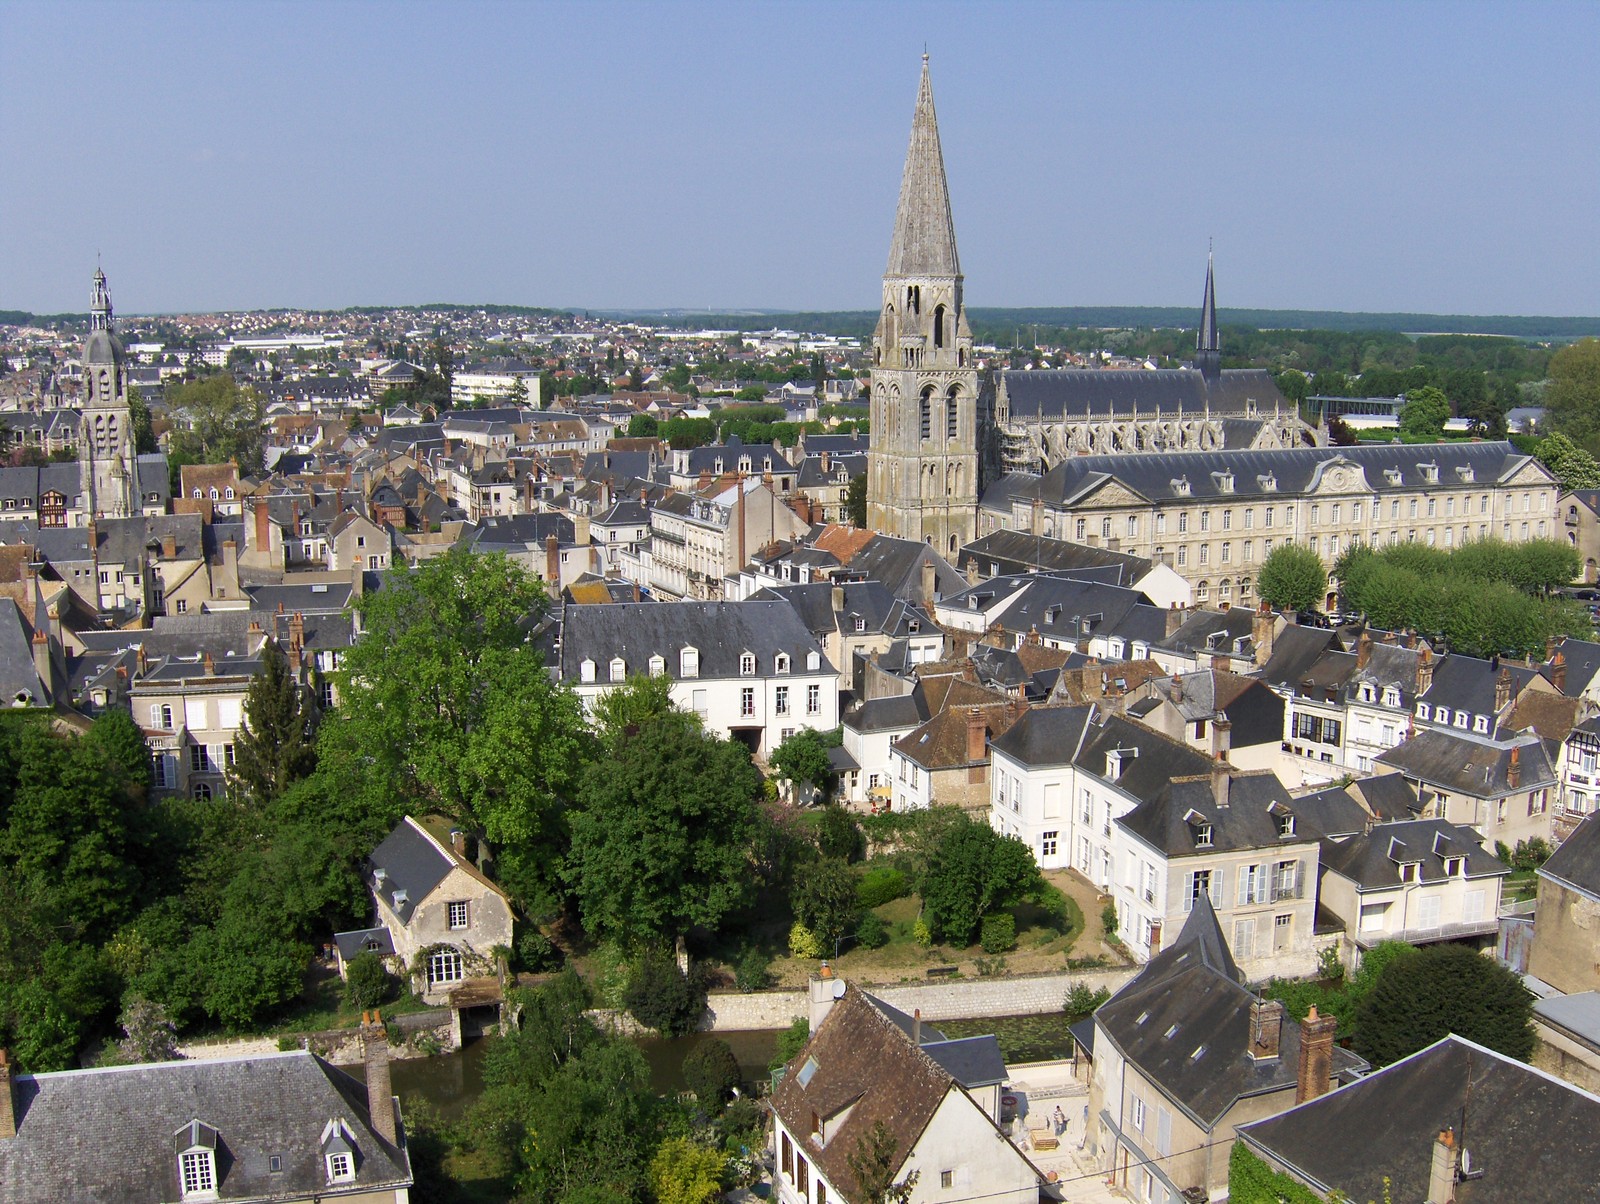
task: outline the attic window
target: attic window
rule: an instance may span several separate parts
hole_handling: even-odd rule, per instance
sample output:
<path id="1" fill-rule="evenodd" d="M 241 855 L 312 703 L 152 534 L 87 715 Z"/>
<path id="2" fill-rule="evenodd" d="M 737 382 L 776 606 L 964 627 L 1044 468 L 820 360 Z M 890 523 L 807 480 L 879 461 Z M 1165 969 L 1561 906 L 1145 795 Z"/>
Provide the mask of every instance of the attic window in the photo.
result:
<path id="1" fill-rule="evenodd" d="M 1449 707 L 1439 706 L 1435 712 L 1435 718 L 1438 723 L 1449 725 L 1451 714 Z"/>
<path id="2" fill-rule="evenodd" d="M 1263 492 L 1275 492 L 1277 489 L 1277 482 L 1274 474 L 1262 474 L 1257 476 L 1258 485 Z"/>
<path id="3" fill-rule="evenodd" d="M 1207 1050 L 1207 1045 L 1201 1043 L 1193 1052 L 1190 1056 L 1190 1061 L 1197 1061 Z"/>
<path id="4" fill-rule="evenodd" d="M 1231 495 L 1234 491 L 1234 474 L 1230 471 L 1212 472 L 1212 478 L 1217 484 L 1220 492 Z"/>
<path id="5" fill-rule="evenodd" d="M 820 655 L 817 651 L 813 650 L 807 653 L 807 662 L 806 666 L 807 670 L 813 672 L 820 669 Z"/>
<path id="6" fill-rule="evenodd" d="M 807 1086 L 819 1068 L 819 1065 L 814 1057 L 808 1057 L 798 1073 L 797 1079 L 802 1087 Z"/>
<path id="7" fill-rule="evenodd" d="M 1384 474 L 1387 481 L 1391 486 L 1397 486 L 1401 484 L 1402 476 L 1400 470 L 1394 468 L 1384 469 Z"/>
<path id="8" fill-rule="evenodd" d="M 1444 874 L 1452 877 L 1462 875 L 1466 859 L 1460 856 L 1452 856 L 1444 859 Z"/>
<path id="9" fill-rule="evenodd" d="M 1290 814 L 1281 814 L 1276 817 L 1279 838 L 1291 837 L 1295 835 L 1296 823 L 1295 815 Z"/>
<path id="10" fill-rule="evenodd" d="M 1213 825 L 1207 821 L 1194 825 L 1194 843 L 1197 848 L 1204 848 L 1213 846 Z"/>
<path id="11" fill-rule="evenodd" d="M 326 1156 L 327 1174 L 329 1184 L 349 1183 L 354 1182 L 355 1176 L 353 1157 L 348 1151 L 331 1152 Z"/>
<path id="12" fill-rule="evenodd" d="M 1179 1030 L 1179 1025 L 1175 1023 L 1165 1032 L 1164 1037 L 1167 1039 L 1171 1039 Z"/>
<path id="13" fill-rule="evenodd" d="M 616 657 L 610 661 L 609 670 L 609 677 L 611 682 L 621 682 L 626 680 L 626 664 L 624 658 Z"/>
<path id="14" fill-rule="evenodd" d="M 756 672 L 756 656 L 752 653 L 746 652 L 741 654 L 740 658 L 739 667 L 741 676 L 754 676 Z"/>
<path id="15" fill-rule="evenodd" d="M 856 633 L 861 633 L 866 631 L 866 620 L 862 617 L 857 616 L 853 622 L 853 628 Z"/>
<path id="16" fill-rule="evenodd" d="M 1475 475 L 1473 467 L 1468 465 L 1456 466 L 1456 472 L 1459 479 L 1463 482 L 1472 483 L 1475 479 Z"/>
<path id="17" fill-rule="evenodd" d="M 658 654 L 650 657 L 648 663 L 648 670 L 651 677 L 664 675 L 665 662 L 663 657 Z"/>
<path id="18" fill-rule="evenodd" d="M 776 674 L 787 674 L 790 670 L 790 656 L 786 653 L 778 653 L 775 659 L 774 670 Z"/>
<path id="19" fill-rule="evenodd" d="M 1488 734 L 1488 717 L 1480 715 L 1474 718 L 1473 730 L 1476 734 Z"/>
<path id="20" fill-rule="evenodd" d="M 196 1119 L 183 1126 L 174 1135 L 174 1140 L 181 1199 L 215 1198 L 217 1187 L 215 1152 L 219 1142 L 219 1135 L 216 1129 Z"/>
<path id="21" fill-rule="evenodd" d="M 1418 703 L 1416 710 L 1419 718 L 1427 721 L 1430 717 L 1430 713 L 1431 709 L 1429 704 L 1425 703 Z"/>
<path id="22" fill-rule="evenodd" d="M 1425 482 L 1430 483 L 1438 483 L 1439 477 L 1439 467 L 1436 461 L 1427 463 L 1420 463 L 1416 466 L 1421 473 Z"/>
<path id="23" fill-rule="evenodd" d="M 680 677 L 693 678 L 698 676 L 699 666 L 699 654 L 697 649 L 692 647 L 685 647 L 680 652 Z"/>
<path id="24" fill-rule="evenodd" d="M 1388 686 L 1383 690 L 1382 702 L 1384 706 L 1395 708 L 1399 708 L 1402 704 L 1401 696 L 1398 687 Z"/>
<path id="25" fill-rule="evenodd" d="M 1170 480 L 1169 484 L 1174 493 L 1179 496 L 1190 496 L 1191 492 L 1191 485 L 1186 476 L 1178 478 L 1174 478 Z"/>
<path id="26" fill-rule="evenodd" d="M 1143 1025 L 1149 1017 L 1149 1012 L 1145 1011 L 1140 1014 L 1135 1023 L 1138 1025 Z"/>

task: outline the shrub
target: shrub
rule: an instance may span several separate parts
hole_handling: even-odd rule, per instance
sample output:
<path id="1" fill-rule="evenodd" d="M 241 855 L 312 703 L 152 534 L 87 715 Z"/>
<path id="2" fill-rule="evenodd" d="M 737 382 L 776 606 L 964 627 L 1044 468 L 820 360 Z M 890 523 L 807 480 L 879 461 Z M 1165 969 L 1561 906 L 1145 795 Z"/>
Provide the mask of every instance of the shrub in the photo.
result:
<path id="1" fill-rule="evenodd" d="M 773 1060 L 769 1065 L 769 1070 L 776 1071 L 792 1060 L 804 1046 L 809 1038 L 809 1023 L 807 1017 L 800 1017 L 793 1021 L 788 1028 L 779 1032 Z"/>
<path id="2" fill-rule="evenodd" d="M 912 936 L 915 943 L 924 948 L 931 947 L 933 940 L 931 930 L 926 922 L 920 916 L 914 923 Z"/>
<path id="3" fill-rule="evenodd" d="M 1345 971 L 1337 946 L 1326 946 L 1319 955 L 1319 976 L 1324 979 L 1331 980 L 1343 979 Z"/>
<path id="4" fill-rule="evenodd" d="M 975 967 L 980 977 L 996 976 L 1003 975 L 1007 968 L 1007 959 L 1001 955 L 996 957 L 979 957 L 975 959 Z"/>
<path id="5" fill-rule="evenodd" d="M 347 1006 L 364 1010 L 379 1006 L 390 998 L 398 982 L 387 970 L 381 958 L 374 952 L 364 951 L 359 953 L 347 963 L 344 996 Z"/>
<path id="6" fill-rule="evenodd" d="M 1379 1068 L 1409 1055 L 1453 1032 L 1509 1057 L 1526 1060 L 1533 1054 L 1532 999 L 1516 973 L 1464 945 L 1432 945 L 1391 961 L 1381 972 L 1372 990 L 1356 1012 L 1355 1049 Z"/>
<path id="7" fill-rule="evenodd" d="M 902 897 L 908 892 L 909 884 L 904 873 L 893 866 L 874 866 L 867 871 L 858 884 L 857 895 L 859 905 L 864 909 L 870 910 Z"/>
<path id="8" fill-rule="evenodd" d="M 1107 940 L 1117 939 L 1119 920 L 1117 909 L 1114 901 L 1108 899 L 1102 908 L 1101 917 Z"/>
<path id="9" fill-rule="evenodd" d="M 822 808 L 818 821 L 816 834 L 818 847 L 824 857 L 840 859 L 848 863 L 859 861 L 865 853 L 865 837 L 854 817 L 842 805 L 830 804 Z"/>
<path id="10" fill-rule="evenodd" d="M 1019 840 L 1002 835 L 988 825 L 965 818 L 953 821 L 936 837 L 922 878 L 923 914 L 933 934 L 946 943 L 969 945 L 978 937 L 983 917 L 1036 897 L 1045 883 L 1030 848 Z"/>
<path id="11" fill-rule="evenodd" d="M 554 943 L 536 928 L 523 933 L 517 940 L 516 947 L 518 959 L 522 968 L 527 971 L 534 972 L 553 968 L 560 962 L 560 953 Z"/>
<path id="12" fill-rule="evenodd" d="M 813 960 L 823 957 L 823 947 L 815 934 L 802 923 L 796 922 L 791 928 L 789 936 L 789 950 L 793 956 Z"/>
<path id="13" fill-rule="evenodd" d="M 646 952 L 639 960 L 629 978 L 625 994 L 625 1004 L 630 1014 L 640 1023 L 669 1037 L 682 1036 L 697 1029 L 706 1007 L 706 993 L 698 975 L 687 976 L 679 968 L 675 959 L 664 951 L 654 948 Z"/>
<path id="14" fill-rule="evenodd" d="M 986 916 L 982 919 L 980 945 L 987 954 L 1001 954 L 1014 947 L 1016 934 L 1015 918 L 1011 913 L 1003 912 Z"/>
<path id="15" fill-rule="evenodd" d="M 770 959 L 762 950 L 755 946 L 749 946 L 741 955 L 735 967 L 735 985 L 740 992 L 753 992 L 765 989 L 770 983 Z"/>
<path id="16" fill-rule="evenodd" d="M 1106 987 L 1092 988 L 1084 983 L 1076 983 L 1067 991 L 1063 1004 L 1063 1011 L 1071 1020 L 1076 1021 L 1091 1015 L 1110 998 L 1110 992 Z"/>
<path id="17" fill-rule="evenodd" d="M 876 949 L 887 943 L 889 935 L 887 927 L 882 919 L 876 913 L 868 911 L 862 917 L 856 933 L 858 944 L 867 949 Z"/>
<path id="18" fill-rule="evenodd" d="M 1544 838 L 1537 836 L 1527 840 L 1519 840 L 1511 854 L 1510 863 L 1513 869 L 1525 872 L 1531 872 L 1538 869 L 1550 856 L 1552 851 L 1548 843 Z"/>
<path id="19" fill-rule="evenodd" d="M 811 930 L 822 948 L 831 948 L 852 926 L 859 911 L 856 874 L 843 859 L 824 857 L 804 870 L 791 892 L 791 902 L 796 919 Z"/>
<path id="20" fill-rule="evenodd" d="M 686 1086 L 695 1094 L 701 1105 L 709 1110 L 719 1108 L 731 1095 L 740 1082 L 739 1067 L 730 1046 L 723 1040 L 713 1037 L 696 1045 L 685 1057 L 682 1064 L 682 1073 Z"/>

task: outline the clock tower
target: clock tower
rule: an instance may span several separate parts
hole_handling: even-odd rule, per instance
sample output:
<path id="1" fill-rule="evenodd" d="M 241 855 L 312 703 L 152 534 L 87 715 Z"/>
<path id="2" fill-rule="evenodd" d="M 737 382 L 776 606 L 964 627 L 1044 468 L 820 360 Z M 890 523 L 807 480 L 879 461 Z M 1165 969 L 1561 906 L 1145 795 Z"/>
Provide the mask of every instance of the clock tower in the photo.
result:
<path id="1" fill-rule="evenodd" d="M 78 449 L 85 514 L 92 518 L 122 518 L 140 513 L 130 405 L 128 399 L 124 349 L 115 334 L 113 312 L 105 275 L 98 267 L 93 279 L 89 334 L 83 352 L 84 397 Z"/>

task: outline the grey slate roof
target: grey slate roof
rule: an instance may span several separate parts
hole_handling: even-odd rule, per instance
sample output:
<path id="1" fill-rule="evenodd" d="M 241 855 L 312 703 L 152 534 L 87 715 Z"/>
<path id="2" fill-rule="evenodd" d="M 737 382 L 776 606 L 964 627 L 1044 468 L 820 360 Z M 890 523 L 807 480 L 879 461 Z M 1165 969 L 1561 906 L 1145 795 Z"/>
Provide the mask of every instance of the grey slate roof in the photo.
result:
<path id="1" fill-rule="evenodd" d="M 1600 815 L 1589 815 L 1536 872 L 1539 876 L 1600 900 Z"/>
<path id="2" fill-rule="evenodd" d="M 1450 792 L 1481 798 L 1493 798 L 1555 784 L 1555 776 L 1542 739 L 1524 736 L 1505 743 L 1440 729 L 1423 729 L 1402 744 L 1381 754 L 1376 760 L 1428 784 Z M 1519 786 L 1509 786 L 1508 772 L 1513 750 L 1517 751 L 1520 770 Z"/>
<path id="3" fill-rule="evenodd" d="M 0 1204 L 58 1204 L 66 1200 L 129 1204 L 152 1204 L 179 1199 L 173 1134 L 196 1119 L 218 1131 L 218 1200 L 259 1201 L 314 1197 L 328 1199 L 344 1193 L 328 1186 L 321 1148 L 322 1131 L 330 1119 L 342 1121 L 356 1138 L 356 1180 L 348 1195 L 411 1183 L 408 1151 L 385 1145 L 372 1130 L 365 1085 L 308 1052 L 292 1052 L 233 1059 L 182 1061 L 17 1077 L 13 1084 L 18 1123 L 17 1137 L 0 1141 Z M 273 1155 L 281 1159 L 281 1172 L 268 1170 Z"/>
<path id="4" fill-rule="evenodd" d="M 1299 1024 L 1284 1016 L 1278 1058 L 1257 1061 L 1249 1055 L 1253 993 L 1244 986 L 1208 898 L 1202 894 L 1174 943 L 1151 959 L 1140 973 L 1095 1012 L 1096 1048 L 1104 1037 L 1203 1128 L 1212 1129 L 1240 1097 L 1290 1088 L 1296 1081 L 1300 1036 Z M 1366 1065 L 1345 1050 L 1334 1049 L 1334 1075 L 1346 1075 Z"/>
<path id="5" fill-rule="evenodd" d="M 448 874 L 456 863 L 427 837 L 411 818 L 407 817 L 378 845 L 369 858 L 368 884 L 375 893 L 380 894 L 402 923 L 407 923 L 418 905 Z"/>
<path id="6" fill-rule="evenodd" d="M 1229 369 L 1212 381 L 1194 369 L 1069 369 L 1002 371 L 1002 383 L 1013 420 L 1057 421 L 1114 414 L 1130 418 L 1135 410 L 1146 416 L 1210 413 L 1217 417 L 1244 414 L 1252 404 L 1258 412 L 1270 412 L 1275 406 L 1291 410 L 1269 372 L 1263 369 Z"/>
<path id="7" fill-rule="evenodd" d="M 1006 529 L 992 532 L 964 546 L 957 555 L 957 567 L 964 569 L 973 562 L 984 577 L 1039 569 L 1070 576 L 1093 570 L 1096 579 L 1115 585 L 1131 586 L 1151 570 L 1152 563 L 1149 559 L 1058 539 L 1037 536 L 1021 531 Z"/>
<path id="8" fill-rule="evenodd" d="M 335 933 L 334 940 L 343 961 L 348 962 L 360 953 L 370 950 L 381 957 L 393 955 L 395 951 L 391 935 L 386 927 L 379 927 Z"/>
<path id="9" fill-rule="evenodd" d="M 1355 882 L 1358 891 L 1388 889 L 1400 885 L 1399 863 L 1418 862 L 1421 883 L 1446 881 L 1445 864 L 1446 857 L 1466 857 L 1466 877 L 1473 878 L 1509 875 L 1510 869 L 1483 849 L 1480 838 L 1471 830 L 1441 819 L 1422 819 L 1381 825 L 1342 842 L 1323 844 L 1322 859 L 1325 867 Z"/>
<path id="10" fill-rule="evenodd" d="M 1089 728 L 1089 722 L 1094 713 L 1093 706 L 1035 707 L 1024 714 L 1004 733 L 993 740 L 991 748 L 1031 768 L 1068 765 L 1072 763 Z"/>
<path id="11" fill-rule="evenodd" d="M 1387 1191 L 1395 1201 L 1427 1199 L 1435 1139 L 1446 1127 L 1454 1130 L 1479 1175 L 1457 1185 L 1455 1199 L 1462 1204 L 1523 1204 L 1527 1201 L 1592 1201 L 1597 1198 L 1594 1169 L 1600 1162 L 1600 1099 L 1540 1071 L 1459 1037 L 1453 1035 L 1337 1091 L 1238 1130 L 1247 1143 L 1316 1182 L 1356 1200 L 1382 1199 Z"/>
<path id="12" fill-rule="evenodd" d="M 1363 832 L 1373 818 L 1344 787 L 1329 787 L 1322 790 L 1295 797 L 1293 801 L 1296 818 L 1301 830 L 1327 841 L 1353 836 Z M 1322 863 L 1327 863 L 1327 852 L 1322 853 Z"/>
<path id="13" fill-rule="evenodd" d="M 1007 1077 L 1007 1069 L 996 1038 L 993 1034 L 941 1041 L 927 1041 L 925 1029 L 923 1051 L 937 1063 L 954 1079 L 969 1089 L 1003 1082 Z"/>
<path id="14" fill-rule="evenodd" d="M 615 655 L 623 657 L 630 672 L 644 672 L 651 656 L 662 656 L 666 674 L 676 680 L 680 674 L 680 650 L 690 646 L 699 650 L 699 678 L 738 678 L 741 653 L 755 654 L 758 675 L 771 675 L 778 652 L 789 653 L 792 674 L 835 671 L 789 602 L 748 600 L 740 602 L 700 602 L 648 603 L 568 607 L 563 612 L 559 668 L 563 679 L 578 681 L 581 662 L 588 657 L 603 669 Z M 819 656 L 819 670 L 811 671 L 805 668 L 809 652 Z"/>
<path id="15" fill-rule="evenodd" d="M 909 731 L 927 720 L 931 715 L 920 684 L 909 694 L 871 699 L 860 704 L 844 717 L 844 723 L 853 730 L 864 733 L 883 731 Z"/>
<path id="16" fill-rule="evenodd" d="M 1535 1002 L 1533 1009 L 1536 1019 L 1558 1027 L 1587 1043 L 1600 1049 L 1600 990 L 1566 995 L 1555 995 Z"/>
<path id="17" fill-rule="evenodd" d="M 11 706 L 22 698 L 35 707 L 49 704 L 48 692 L 35 667 L 33 657 L 32 632 L 16 602 L 8 597 L 0 599 L 0 705 Z"/>

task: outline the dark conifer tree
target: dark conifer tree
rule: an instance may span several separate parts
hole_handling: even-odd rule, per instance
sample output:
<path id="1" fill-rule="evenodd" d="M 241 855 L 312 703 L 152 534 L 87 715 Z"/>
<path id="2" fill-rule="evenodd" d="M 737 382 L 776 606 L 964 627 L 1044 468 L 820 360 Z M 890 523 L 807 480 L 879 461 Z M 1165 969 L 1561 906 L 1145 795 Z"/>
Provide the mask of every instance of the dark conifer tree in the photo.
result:
<path id="1" fill-rule="evenodd" d="M 270 638 L 263 647 L 262 667 L 247 692 L 243 707 L 243 717 L 234 746 L 234 764 L 230 772 L 231 789 L 264 805 L 275 800 L 291 785 L 308 776 L 316 767 L 315 734 L 321 711 L 311 690 L 297 682 L 285 653 Z"/>

